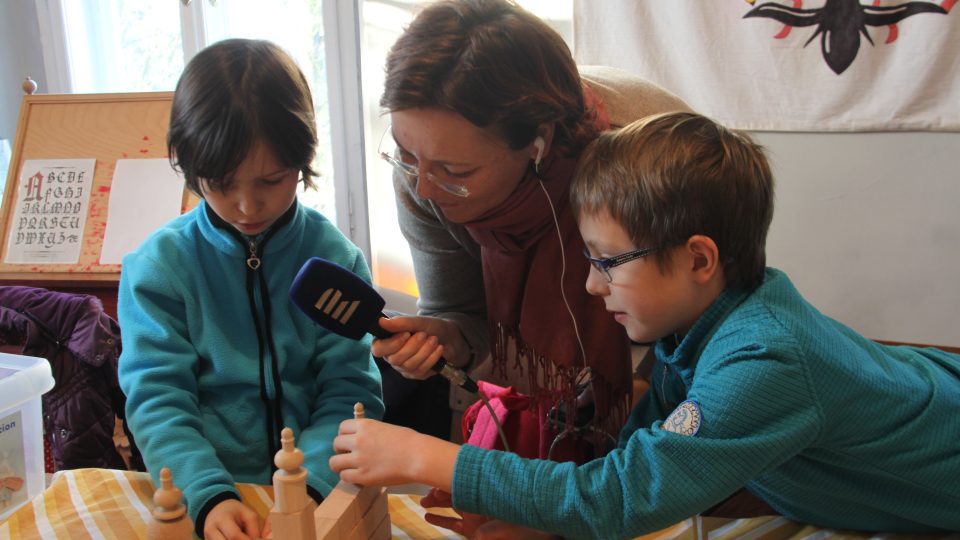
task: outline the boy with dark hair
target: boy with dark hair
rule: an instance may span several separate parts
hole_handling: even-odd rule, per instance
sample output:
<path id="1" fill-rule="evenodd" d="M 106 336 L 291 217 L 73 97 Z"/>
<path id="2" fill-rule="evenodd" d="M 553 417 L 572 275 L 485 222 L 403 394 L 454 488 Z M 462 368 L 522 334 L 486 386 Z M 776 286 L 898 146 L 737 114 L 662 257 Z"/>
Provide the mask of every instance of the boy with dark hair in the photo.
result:
<path id="1" fill-rule="evenodd" d="M 210 538 L 260 538 L 262 530 L 255 511 L 241 503 L 235 482 L 270 484 L 282 428 L 291 427 L 309 468 L 308 493 L 319 502 L 338 481 L 327 465 L 339 421 L 352 416 L 354 403 L 363 402 L 368 416 L 379 418 L 383 412 L 380 378 L 369 351 L 369 339 L 354 341 L 323 330 L 289 301 L 288 292 L 296 274 L 309 257 L 322 256 L 370 280 L 363 253 L 319 213 L 298 203 L 296 195 L 300 182 L 311 186 L 317 138 L 311 93 L 304 76 L 288 53 L 268 41 L 235 39 L 216 43 L 197 54 L 187 65 L 175 90 L 167 143 L 172 163 L 183 172 L 188 187 L 203 199 L 199 206 L 166 224 L 123 260 L 117 306 L 124 339 L 118 377 L 127 399 L 127 418 L 155 483 L 161 467 L 169 467 L 183 493 L 198 535 Z"/>
<path id="2" fill-rule="evenodd" d="M 782 272 L 765 266 L 764 245 L 773 210 L 773 179 L 763 151 L 747 137 L 693 113 L 670 113 L 643 119 L 615 132 L 605 133 L 585 151 L 572 184 L 571 202 L 593 266 L 586 285 L 635 341 L 656 343 L 651 389 L 636 406 L 621 434 L 619 450 L 581 466 L 526 459 L 506 453 L 456 445 L 369 420 L 343 422 L 330 463 L 344 480 L 366 484 L 423 482 L 452 492 L 454 507 L 569 537 L 624 538 L 658 530 L 710 508 L 743 487 L 791 519 L 827 527 L 892 532 L 960 531 L 960 441 L 960 357 L 934 349 L 883 346 L 822 314 L 804 300 Z"/>

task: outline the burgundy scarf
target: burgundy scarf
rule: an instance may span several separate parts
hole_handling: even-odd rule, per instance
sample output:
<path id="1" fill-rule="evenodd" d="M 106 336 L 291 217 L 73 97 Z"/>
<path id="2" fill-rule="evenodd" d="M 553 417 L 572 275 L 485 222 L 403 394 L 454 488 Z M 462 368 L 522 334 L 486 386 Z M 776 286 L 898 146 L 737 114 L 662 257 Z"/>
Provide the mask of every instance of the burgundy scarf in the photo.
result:
<path id="1" fill-rule="evenodd" d="M 590 267 L 583 257 L 584 243 L 569 205 L 568 190 L 576 159 L 550 155 L 543 163 L 543 182 L 555 208 L 563 243 L 563 255 L 549 204 L 534 172 L 529 171 L 511 196 L 492 213 L 466 225 L 468 231 L 480 245 L 494 365 L 505 376 L 508 340 L 514 340 L 517 350 L 517 367 L 528 377 L 533 400 L 543 413 L 554 404 L 565 403 L 570 411 L 576 396 L 577 376 L 585 365 L 591 368 L 595 406 L 594 427 L 616 437 L 626 418 L 632 389 L 629 341 L 623 328 L 606 311 L 602 299 L 587 294 L 584 288 Z M 562 262 L 565 258 L 566 268 L 562 284 L 587 355 L 584 359 L 574 331 L 573 322 L 560 293 Z M 553 439 L 550 430 L 541 428 L 542 458 Z"/>

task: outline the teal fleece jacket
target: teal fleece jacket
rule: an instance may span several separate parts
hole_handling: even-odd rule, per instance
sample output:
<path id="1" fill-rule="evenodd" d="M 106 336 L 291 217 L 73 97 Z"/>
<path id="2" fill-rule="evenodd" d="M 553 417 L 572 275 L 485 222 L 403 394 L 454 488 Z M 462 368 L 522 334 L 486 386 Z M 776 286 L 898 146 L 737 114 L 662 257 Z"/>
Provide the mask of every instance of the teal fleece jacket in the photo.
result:
<path id="1" fill-rule="evenodd" d="M 710 508 L 744 486 L 788 518 L 825 527 L 892 532 L 960 531 L 960 357 L 937 350 L 879 345 L 817 311 L 803 299 L 783 273 L 768 268 L 763 284 L 752 293 L 727 290 L 710 306 L 687 335 L 658 341 L 650 390 L 634 410 L 620 436 L 620 449 L 577 468 L 573 464 L 521 459 L 515 455 L 463 445 L 454 470 L 453 503 L 458 509 L 492 516 L 574 538 L 626 538 L 659 530 Z"/>
<path id="2" fill-rule="evenodd" d="M 369 418 L 382 418 L 383 408 L 379 373 L 370 354 L 370 338 L 355 341 L 330 333 L 312 321 L 287 299 L 291 283 L 304 262 L 314 255 L 333 261 L 370 281 L 370 274 L 360 250 L 350 242 L 322 215 L 297 203 L 266 233 L 252 240 L 215 223 L 224 223 L 203 203 L 162 227 L 123 260 L 118 301 L 123 348 L 119 364 L 119 382 L 127 398 L 126 411 L 129 425 L 155 483 L 161 467 L 169 467 L 199 531 L 210 507 L 227 498 L 240 498 L 234 483 L 271 484 L 273 461 L 283 426 L 293 430 L 297 447 L 304 452 L 309 488 L 314 498 L 327 494 L 339 479 L 327 466 L 340 421 L 353 417 L 353 404 L 362 402 Z M 257 242 L 256 252 L 262 264 L 255 270 L 249 269 L 250 240 Z"/>

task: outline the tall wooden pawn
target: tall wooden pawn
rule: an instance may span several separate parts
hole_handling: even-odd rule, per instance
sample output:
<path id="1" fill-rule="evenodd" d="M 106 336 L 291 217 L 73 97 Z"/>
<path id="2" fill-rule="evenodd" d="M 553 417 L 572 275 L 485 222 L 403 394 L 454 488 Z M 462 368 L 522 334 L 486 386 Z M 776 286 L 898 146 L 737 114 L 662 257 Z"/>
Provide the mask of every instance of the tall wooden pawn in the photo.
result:
<path id="1" fill-rule="evenodd" d="M 194 524 L 186 512 L 186 508 L 182 503 L 182 491 L 173 484 L 172 475 L 168 467 L 161 468 L 159 475 L 161 486 L 153 495 L 154 508 L 152 510 L 153 520 L 147 525 L 147 540 L 189 540 L 193 538 Z"/>
<path id="2" fill-rule="evenodd" d="M 313 513 L 317 506 L 316 502 L 308 495 L 306 487 L 307 470 L 301 467 L 304 461 L 303 452 L 295 447 L 293 433 L 290 428 L 284 428 L 281 433 L 281 449 L 276 453 L 274 461 L 278 469 L 273 476 L 274 504 L 270 514 L 273 538 L 285 540 L 314 540 L 315 536 L 313 517 Z"/>

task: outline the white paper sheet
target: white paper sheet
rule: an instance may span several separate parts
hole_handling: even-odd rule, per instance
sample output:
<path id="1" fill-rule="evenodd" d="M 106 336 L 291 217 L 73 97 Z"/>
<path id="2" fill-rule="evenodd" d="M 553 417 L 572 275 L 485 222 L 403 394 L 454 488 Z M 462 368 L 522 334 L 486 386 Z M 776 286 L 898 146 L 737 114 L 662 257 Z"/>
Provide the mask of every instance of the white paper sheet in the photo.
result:
<path id="1" fill-rule="evenodd" d="M 79 259 L 96 163 L 96 159 L 60 159 L 56 160 L 26 160 L 22 166 L 14 202 L 14 217 L 10 224 L 5 262 L 9 264 L 77 264 Z"/>
<path id="2" fill-rule="evenodd" d="M 117 161 L 111 186 L 106 227 L 100 257 L 100 264 L 120 264 L 124 256 L 135 249 L 157 228 L 180 214 L 184 187 L 183 178 L 172 169 L 167 159 L 129 159 Z"/>

